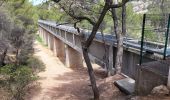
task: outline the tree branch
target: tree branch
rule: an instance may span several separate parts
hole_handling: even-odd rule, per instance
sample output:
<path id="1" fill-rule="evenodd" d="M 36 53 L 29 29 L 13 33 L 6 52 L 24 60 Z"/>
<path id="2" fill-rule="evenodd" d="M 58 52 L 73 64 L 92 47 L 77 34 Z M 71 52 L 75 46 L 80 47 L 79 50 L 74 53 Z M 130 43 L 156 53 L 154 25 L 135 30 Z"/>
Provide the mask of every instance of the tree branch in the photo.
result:
<path id="1" fill-rule="evenodd" d="M 53 2 L 58 3 L 62 0 L 52 0 Z"/>
<path id="2" fill-rule="evenodd" d="M 77 32 L 80 33 L 80 30 L 78 26 L 77 28 L 77 23 L 81 22 L 81 20 L 78 20 L 78 21 L 74 23 L 74 28 L 77 29 Z"/>
<path id="3" fill-rule="evenodd" d="M 2 2 L 1 0 L 0 7 L 4 4 L 6 0 L 3 0 Z"/>
<path id="4" fill-rule="evenodd" d="M 64 7 L 63 8 L 61 4 L 59 4 L 60 6 L 65 12 L 67 14 L 73 18 L 77 20 L 82 20 L 80 21 L 85 20 L 87 20 L 90 24 L 95 25 L 95 22 L 93 21 L 89 18 L 85 16 L 78 16 L 74 14 L 74 12 L 71 13 L 69 9 L 69 13 Z"/>
<path id="5" fill-rule="evenodd" d="M 106 14 L 109 9 L 109 6 L 106 2 L 105 5 L 99 18 L 96 24 L 95 24 L 89 37 L 85 43 L 84 48 L 86 48 L 87 49 L 91 44 L 95 36 L 97 31 L 98 31 L 98 29 Z"/>
<path id="6" fill-rule="evenodd" d="M 71 12 L 70 6 L 71 8 L 71 4 L 69 7 L 69 11 L 67 11 L 59 2 L 62 0 L 51 0 L 54 1 L 56 3 L 58 3 L 60 7 L 64 10 L 64 12 L 73 18 L 77 20 L 82 20 L 80 21 L 85 20 L 87 20 L 90 24 L 94 25 L 96 23 L 89 18 L 85 16 L 78 16 L 74 14 L 74 12 L 71 13 L 70 10 Z"/>
<path id="7" fill-rule="evenodd" d="M 56 25 L 57 26 L 69 24 L 71 23 L 66 22 L 65 23 L 61 23 Z"/>
<path id="8" fill-rule="evenodd" d="M 129 0 L 122 0 L 122 2 L 117 4 L 110 5 L 109 7 L 112 8 L 117 8 L 121 7 L 126 4 Z"/>

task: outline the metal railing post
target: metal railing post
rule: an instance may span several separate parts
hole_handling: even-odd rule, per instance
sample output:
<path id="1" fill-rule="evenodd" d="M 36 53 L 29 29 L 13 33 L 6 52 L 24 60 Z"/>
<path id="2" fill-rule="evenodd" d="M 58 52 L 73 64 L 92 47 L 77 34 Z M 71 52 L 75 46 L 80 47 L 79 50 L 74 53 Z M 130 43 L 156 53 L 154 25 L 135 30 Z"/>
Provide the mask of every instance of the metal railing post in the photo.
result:
<path id="1" fill-rule="evenodd" d="M 170 13 L 169 15 L 168 22 L 166 35 L 165 46 L 164 51 L 164 55 L 163 59 L 165 60 L 166 58 L 167 46 L 169 34 L 169 30 L 170 22 Z"/>
<path id="2" fill-rule="evenodd" d="M 141 42 L 140 55 L 140 63 L 139 63 L 141 66 L 143 59 L 143 48 L 144 36 L 145 24 L 146 14 L 143 15 L 143 20 L 142 31 Z"/>

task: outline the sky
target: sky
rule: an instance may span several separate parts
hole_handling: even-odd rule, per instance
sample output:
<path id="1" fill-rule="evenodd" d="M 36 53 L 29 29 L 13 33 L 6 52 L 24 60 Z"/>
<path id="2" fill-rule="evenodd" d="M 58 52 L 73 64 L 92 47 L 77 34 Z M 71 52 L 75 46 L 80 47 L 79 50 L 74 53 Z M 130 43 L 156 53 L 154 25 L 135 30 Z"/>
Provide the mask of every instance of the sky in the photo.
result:
<path id="1" fill-rule="evenodd" d="M 32 5 L 36 5 L 41 4 L 41 3 L 47 1 L 45 0 L 28 0 L 34 4 Z"/>

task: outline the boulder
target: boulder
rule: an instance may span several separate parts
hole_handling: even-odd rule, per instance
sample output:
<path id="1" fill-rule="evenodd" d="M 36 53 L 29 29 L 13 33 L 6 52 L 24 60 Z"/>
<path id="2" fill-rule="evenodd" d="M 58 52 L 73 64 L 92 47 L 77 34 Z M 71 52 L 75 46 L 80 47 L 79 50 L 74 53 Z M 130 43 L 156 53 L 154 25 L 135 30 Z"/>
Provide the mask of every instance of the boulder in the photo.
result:
<path id="1" fill-rule="evenodd" d="M 152 95 L 158 96 L 162 96 L 169 95 L 169 91 L 170 92 L 166 86 L 165 85 L 161 85 L 159 86 L 158 86 L 154 88 L 153 89 L 151 92 Z"/>

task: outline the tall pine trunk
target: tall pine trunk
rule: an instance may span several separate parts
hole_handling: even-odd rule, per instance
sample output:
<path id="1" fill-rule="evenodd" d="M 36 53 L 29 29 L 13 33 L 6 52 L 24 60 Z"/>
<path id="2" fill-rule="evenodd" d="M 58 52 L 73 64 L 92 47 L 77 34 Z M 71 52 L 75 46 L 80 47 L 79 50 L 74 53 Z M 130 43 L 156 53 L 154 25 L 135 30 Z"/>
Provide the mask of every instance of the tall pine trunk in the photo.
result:
<path id="1" fill-rule="evenodd" d="M 114 7 L 112 10 L 112 17 L 114 24 L 114 32 L 116 36 L 117 42 L 117 49 L 116 60 L 115 64 L 116 70 L 116 74 L 120 74 L 121 72 L 123 61 L 123 40 L 124 36 L 126 33 L 126 7 L 125 4 L 122 8 L 122 31 L 120 31 L 119 27 L 118 20 L 116 12 L 116 10 Z"/>
<path id="2" fill-rule="evenodd" d="M 90 79 L 91 85 L 92 85 L 92 89 L 94 94 L 94 100 L 99 100 L 100 95 L 99 92 L 98 88 L 97 88 L 95 76 L 93 69 L 88 53 L 89 48 L 92 43 L 93 39 L 94 39 L 97 32 L 99 28 L 99 27 L 103 20 L 106 14 L 109 9 L 109 8 L 108 4 L 105 4 L 105 5 L 97 22 L 95 22 L 97 23 L 93 25 L 93 28 L 91 33 L 87 40 L 82 42 L 82 44 L 83 56 L 86 63 Z"/>
<path id="3" fill-rule="evenodd" d="M 123 60 L 123 35 L 120 33 L 119 33 L 115 36 L 117 36 L 117 49 L 116 60 L 115 64 L 116 68 L 116 74 L 120 74 L 121 72 Z"/>
<path id="4" fill-rule="evenodd" d="M 90 60 L 87 49 L 84 49 L 83 47 L 83 56 L 85 60 L 86 66 L 87 64 L 88 71 L 89 77 L 90 75 L 90 80 L 92 88 L 94 95 L 94 100 L 99 100 L 99 96 L 100 96 L 98 88 L 97 88 L 95 76 L 92 65 L 90 61 Z"/>

